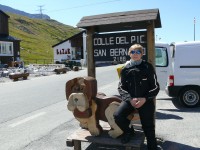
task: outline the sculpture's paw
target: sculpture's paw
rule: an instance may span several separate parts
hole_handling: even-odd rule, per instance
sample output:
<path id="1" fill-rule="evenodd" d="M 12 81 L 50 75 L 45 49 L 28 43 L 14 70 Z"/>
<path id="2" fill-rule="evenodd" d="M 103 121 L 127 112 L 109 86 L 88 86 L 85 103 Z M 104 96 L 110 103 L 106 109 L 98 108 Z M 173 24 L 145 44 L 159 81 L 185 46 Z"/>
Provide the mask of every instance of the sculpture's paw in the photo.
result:
<path id="1" fill-rule="evenodd" d="M 119 131 L 114 130 L 110 130 L 108 133 L 112 138 L 116 138 L 123 134 L 123 131 L 117 130 Z"/>
<path id="2" fill-rule="evenodd" d="M 89 128 L 89 131 L 91 135 L 96 136 L 100 135 L 100 130 L 97 128 Z"/>
<path id="3" fill-rule="evenodd" d="M 75 117 L 79 122 L 79 125 L 81 128 L 88 129 L 88 119 Z"/>
<path id="4" fill-rule="evenodd" d="M 88 129 L 88 127 L 87 123 L 83 124 L 84 123 L 80 123 L 79 125 L 81 128 Z"/>

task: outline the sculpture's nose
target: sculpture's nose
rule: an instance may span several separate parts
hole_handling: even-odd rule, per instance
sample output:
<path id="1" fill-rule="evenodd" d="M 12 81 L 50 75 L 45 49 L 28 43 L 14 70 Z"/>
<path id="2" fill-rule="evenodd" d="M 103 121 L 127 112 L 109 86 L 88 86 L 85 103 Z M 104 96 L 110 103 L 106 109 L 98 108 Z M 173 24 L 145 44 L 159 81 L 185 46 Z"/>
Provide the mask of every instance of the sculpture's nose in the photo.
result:
<path id="1" fill-rule="evenodd" d="M 76 98 L 74 100 L 77 104 L 78 99 Z"/>

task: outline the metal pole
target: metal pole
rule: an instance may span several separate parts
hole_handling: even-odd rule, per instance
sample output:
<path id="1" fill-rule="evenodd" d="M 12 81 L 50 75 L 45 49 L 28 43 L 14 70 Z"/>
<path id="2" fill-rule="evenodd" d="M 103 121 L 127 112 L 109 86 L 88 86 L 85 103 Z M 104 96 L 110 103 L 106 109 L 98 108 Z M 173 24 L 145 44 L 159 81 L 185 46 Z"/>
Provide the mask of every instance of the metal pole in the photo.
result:
<path id="1" fill-rule="evenodd" d="M 195 16 L 194 18 L 194 42 L 195 40 L 195 22 L 196 24 Z"/>

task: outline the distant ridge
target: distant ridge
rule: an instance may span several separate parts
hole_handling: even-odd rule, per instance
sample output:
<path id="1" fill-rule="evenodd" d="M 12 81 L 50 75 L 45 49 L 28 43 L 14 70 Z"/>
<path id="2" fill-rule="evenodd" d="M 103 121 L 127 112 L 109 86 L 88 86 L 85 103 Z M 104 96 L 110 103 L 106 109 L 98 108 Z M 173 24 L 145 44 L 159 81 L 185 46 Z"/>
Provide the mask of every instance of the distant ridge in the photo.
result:
<path id="1" fill-rule="evenodd" d="M 1 9 L 3 5 L 0 5 L 0 10 L 6 13 L 9 17 L 9 35 L 17 39 L 21 40 L 20 45 L 20 55 L 21 59 L 26 63 L 24 64 L 35 63 L 40 63 L 38 64 L 47 63 L 52 63 L 52 62 L 54 58 L 52 46 L 53 45 L 67 39 L 80 32 L 80 29 L 74 27 L 69 25 L 64 24 L 52 19 L 35 19 L 32 15 L 28 17 L 24 15 L 29 13 L 27 13 L 20 11 L 14 11 L 15 9 L 10 8 L 6 6 Z M 18 14 L 16 14 L 20 12 L 25 14 L 22 15 Z"/>
<path id="2" fill-rule="evenodd" d="M 3 5 L 0 4 L 0 10 L 4 11 L 5 12 L 10 12 L 11 13 L 20 15 L 25 16 L 30 18 L 41 19 L 51 19 L 48 15 L 44 14 L 42 14 L 42 16 L 39 14 L 33 14 L 27 13 L 23 11 L 11 8 L 11 7 Z"/>

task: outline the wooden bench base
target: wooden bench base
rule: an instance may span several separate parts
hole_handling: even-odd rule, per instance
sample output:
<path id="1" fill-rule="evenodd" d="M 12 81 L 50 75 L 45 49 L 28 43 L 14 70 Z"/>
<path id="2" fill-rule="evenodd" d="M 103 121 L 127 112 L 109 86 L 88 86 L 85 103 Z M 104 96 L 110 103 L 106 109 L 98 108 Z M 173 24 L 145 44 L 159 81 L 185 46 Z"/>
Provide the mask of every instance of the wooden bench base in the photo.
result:
<path id="1" fill-rule="evenodd" d="M 58 68 L 54 70 L 56 73 L 57 74 L 63 73 L 63 74 L 67 72 L 67 68 L 66 67 L 64 68 Z"/>
<path id="2" fill-rule="evenodd" d="M 144 135 L 142 131 L 138 130 L 136 130 L 136 134 L 133 137 L 130 142 L 125 144 L 121 144 L 120 140 L 122 140 L 119 138 L 115 139 L 110 137 L 108 134 L 108 132 L 110 129 L 109 125 L 106 123 L 104 123 L 103 126 L 104 132 L 99 136 L 91 136 L 91 135 L 88 130 L 83 129 L 79 129 L 77 130 L 71 135 L 67 138 L 67 143 L 66 141 L 67 146 L 71 147 L 74 146 L 74 150 L 81 150 L 81 142 L 90 142 L 105 145 L 120 146 L 124 146 L 126 150 L 130 150 L 132 149 L 136 150 L 140 150 L 141 146 L 144 142 Z"/>
<path id="3" fill-rule="evenodd" d="M 73 71 L 79 71 L 79 67 L 78 66 L 74 66 L 73 69 Z"/>
<path id="4" fill-rule="evenodd" d="M 19 78 L 23 78 L 23 80 L 26 80 L 29 75 L 29 73 L 18 73 L 16 74 L 10 74 L 9 77 L 11 79 L 13 79 L 13 81 L 18 81 Z"/>

